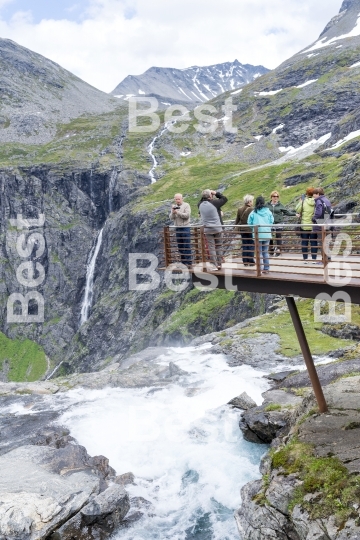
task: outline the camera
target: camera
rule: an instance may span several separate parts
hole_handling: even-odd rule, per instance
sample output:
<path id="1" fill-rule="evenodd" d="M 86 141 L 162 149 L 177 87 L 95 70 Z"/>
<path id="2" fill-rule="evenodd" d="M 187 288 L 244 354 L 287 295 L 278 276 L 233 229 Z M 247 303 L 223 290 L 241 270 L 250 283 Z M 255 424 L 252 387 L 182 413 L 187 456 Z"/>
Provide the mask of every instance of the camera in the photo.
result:
<path id="1" fill-rule="evenodd" d="M 173 210 L 179 210 L 180 208 L 180 206 L 178 205 L 174 205 L 172 206 Z"/>

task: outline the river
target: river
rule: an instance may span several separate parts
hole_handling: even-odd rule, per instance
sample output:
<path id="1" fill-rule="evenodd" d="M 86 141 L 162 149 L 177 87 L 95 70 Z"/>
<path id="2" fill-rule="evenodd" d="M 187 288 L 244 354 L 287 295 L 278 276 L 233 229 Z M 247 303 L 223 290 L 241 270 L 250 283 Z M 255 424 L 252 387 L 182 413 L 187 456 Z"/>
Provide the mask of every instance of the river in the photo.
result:
<path id="1" fill-rule="evenodd" d="M 247 443 L 243 438 L 238 426 L 240 411 L 232 409 L 225 403 L 245 390 L 258 404 L 262 402 L 261 393 L 269 387 L 262 373 L 248 366 L 229 367 L 223 355 L 210 354 L 208 344 L 199 347 L 169 348 L 157 361 L 167 366 L 170 360 L 189 374 L 181 378 L 179 383 L 157 388 L 86 390 L 73 390 L 66 395 L 67 407 L 59 422 L 71 429 L 72 435 L 87 448 L 90 455 L 106 455 L 118 474 L 134 472 L 136 485 L 126 487 L 132 497 L 142 496 L 153 504 L 152 516 L 145 516 L 128 529 L 123 530 L 114 536 L 114 540 L 151 540 L 155 539 L 188 540 L 239 540 L 233 514 L 240 504 L 240 487 L 259 476 L 259 461 L 267 446 Z"/>

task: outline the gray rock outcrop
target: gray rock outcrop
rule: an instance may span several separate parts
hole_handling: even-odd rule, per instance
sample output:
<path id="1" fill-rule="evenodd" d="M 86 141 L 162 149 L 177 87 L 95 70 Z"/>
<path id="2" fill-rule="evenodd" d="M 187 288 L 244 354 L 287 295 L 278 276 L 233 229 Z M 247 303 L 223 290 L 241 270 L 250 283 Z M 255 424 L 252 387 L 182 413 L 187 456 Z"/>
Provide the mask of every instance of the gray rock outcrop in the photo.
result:
<path id="1" fill-rule="evenodd" d="M 298 489 L 304 484 L 301 476 L 297 471 L 288 475 L 281 466 L 277 468 L 273 466 L 272 457 L 268 455 L 262 461 L 261 471 L 264 475 L 263 479 L 247 484 L 242 490 L 242 507 L 234 514 L 242 540 L 283 539 L 290 540 L 358 540 L 360 536 L 360 505 L 358 500 L 348 500 L 350 511 L 342 523 L 332 515 L 325 511 L 321 517 L 312 516 L 309 508 L 317 508 L 317 515 L 321 513 L 321 493 L 315 493 L 311 490 L 304 496 L 303 503 L 299 502 Z M 281 432 L 279 437 L 273 441 L 272 446 L 277 449 L 282 449 L 295 438 L 295 442 L 311 445 L 314 458 L 337 458 L 347 469 L 353 478 L 360 477 L 360 440 L 359 436 L 360 424 L 359 408 L 360 398 L 360 376 L 351 376 L 325 386 L 324 392 L 329 408 L 328 414 L 316 414 L 314 407 L 314 398 L 310 395 L 299 403 L 288 420 L 287 430 Z M 265 436 L 267 433 L 267 423 L 264 422 Z M 273 395 L 275 400 L 279 401 L 279 395 Z M 298 502 L 294 505 L 295 495 Z"/>
<path id="2" fill-rule="evenodd" d="M 77 540 L 102 540 L 107 538 L 118 529 L 130 508 L 129 497 L 125 490 L 120 485 L 112 485 L 106 490 L 95 497 L 74 516 L 61 527 L 52 535 L 51 540 L 72 540 L 74 537 Z"/>
<path id="3" fill-rule="evenodd" d="M 0 456 L 0 465 L 2 473 L 0 479 L 0 537 L 9 540 L 43 540 L 53 533 L 53 539 L 105 539 L 118 528 L 130 507 L 129 498 L 122 486 L 117 485 L 109 486 L 109 480 L 115 476 L 115 471 L 108 466 L 108 460 L 101 456 L 90 458 L 84 448 L 75 444 L 73 440 L 62 441 L 59 448 L 50 445 L 42 446 L 46 438 L 37 444 L 20 446 Z M 87 536 L 82 536 L 85 529 Z"/>
<path id="4" fill-rule="evenodd" d="M 240 409 L 247 410 L 253 408 L 257 406 L 256 402 L 245 392 L 243 392 L 243 393 L 229 401 L 228 404 Z"/>

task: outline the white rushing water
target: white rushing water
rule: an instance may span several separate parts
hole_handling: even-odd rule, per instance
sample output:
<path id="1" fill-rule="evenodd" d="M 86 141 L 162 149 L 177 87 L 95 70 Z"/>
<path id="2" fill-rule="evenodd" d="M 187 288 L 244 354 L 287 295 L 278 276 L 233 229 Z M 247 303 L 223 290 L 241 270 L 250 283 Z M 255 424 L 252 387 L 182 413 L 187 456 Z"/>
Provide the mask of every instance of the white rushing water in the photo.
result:
<path id="1" fill-rule="evenodd" d="M 83 303 L 81 309 L 81 313 L 80 326 L 88 320 L 90 311 L 92 305 L 93 291 L 94 275 L 97 257 L 101 246 L 102 240 L 103 229 L 101 229 L 97 238 L 96 243 L 94 247 L 91 251 L 89 256 L 86 277 L 86 281 L 84 297 Z"/>
<path id="2" fill-rule="evenodd" d="M 46 380 L 50 380 L 55 374 L 59 369 L 63 363 L 65 361 L 61 361 L 53 370 L 46 378 Z"/>
<path id="3" fill-rule="evenodd" d="M 116 169 L 113 169 L 113 170 L 110 177 L 109 186 L 109 212 L 112 213 L 113 211 L 113 193 L 117 178 L 118 172 Z"/>
<path id="4" fill-rule="evenodd" d="M 169 122 L 166 122 L 165 126 L 164 127 L 158 135 L 154 137 L 154 138 L 151 142 L 148 147 L 148 152 L 153 161 L 153 165 L 149 172 L 149 174 L 152 183 L 156 183 L 156 179 L 154 173 L 158 165 L 158 163 L 153 153 L 154 147 L 156 140 L 160 138 L 163 134 L 166 130 L 167 131 L 170 124 L 175 124 L 174 120 Z"/>
<path id="5" fill-rule="evenodd" d="M 248 366 L 229 367 L 224 356 L 210 354 L 207 344 L 199 347 L 169 348 L 156 362 L 166 365 L 171 361 L 190 374 L 183 377 L 180 382 L 163 388 L 84 390 L 75 390 L 61 396 L 51 396 L 50 400 L 68 401 L 66 411 L 58 422 L 67 426 L 79 443 L 85 446 L 90 455 L 106 455 L 119 475 L 131 471 L 136 475 L 136 486 L 126 486 L 131 496 L 142 496 L 153 504 L 152 516 L 145 516 L 131 527 L 120 531 L 113 540 L 153 540 L 157 539 L 186 540 L 239 540 L 233 513 L 240 505 L 240 489 L 245 483 L 260 477 L 259 468 L 260 457 L 266 450 L 266 446 L 248 443 L 243 438 L 238 425 L 241 412 L 226 405 L 229 400 L 245 391 L 259 404 L 262 400 L 261 393 L 268 388 L 268 381 L 262 377 L 262 373 Z"/>

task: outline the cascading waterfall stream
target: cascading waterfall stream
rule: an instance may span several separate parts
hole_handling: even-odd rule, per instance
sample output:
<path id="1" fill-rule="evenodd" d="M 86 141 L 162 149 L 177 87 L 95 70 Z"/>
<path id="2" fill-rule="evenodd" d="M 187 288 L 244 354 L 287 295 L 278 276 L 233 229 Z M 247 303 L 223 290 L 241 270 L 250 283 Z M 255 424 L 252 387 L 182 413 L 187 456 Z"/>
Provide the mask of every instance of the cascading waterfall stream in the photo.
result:
<path id="1" fill-rule="evenodd" d="M 54 369 L 46 378 L 45 380 L 50 380 L 55 374 L 59 369 L 63 363 L 63 361 L 61 361 Z"/>
<path id="2" fill-rule="evenodd" d="M 174 121 L 170 121 L 166 123 L 164 127 L 161 131 L 151 142 L 148 147 L 148 152 L 151 157 L 153 161 L 153 167 L 149 170 L 149 175 L 151 179 L 151 183 L 156 183 L 156 179 L 154 173 L 158 165 L 158 163 L 153 153 L 155 142 L 162 136 L 164 132 L 168 130 L 170 124 L 171 125 L 176 123 Z"/>
<path id="3" fill-rule="evenodd" d="M 96 242 L 94 249 L 90 253 L 88 261 L 87 271 L 86 276 L 86 282 L 84 298 L 83 303 L 81 309 L 81 313 L 80 326 L 84 324 L 88 320 L 92 303 L 93 293 L 94 275 L 96 263 L 97 258 L 101 247 L 102 239 L 103 229 L 101 229 Z"/>
<path id="4" fill-rule="evenodd" d="M 116 169 L 113 169 L 113 170 L 110 177 L 109 186 L 109 212 L 112 213 L 113 211 L 113 193 L 117 178 L 118 172 Z"/>

